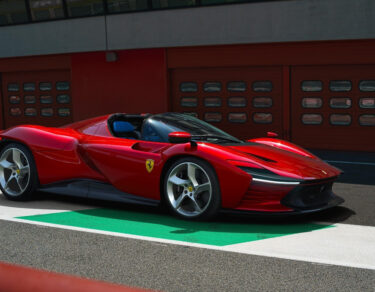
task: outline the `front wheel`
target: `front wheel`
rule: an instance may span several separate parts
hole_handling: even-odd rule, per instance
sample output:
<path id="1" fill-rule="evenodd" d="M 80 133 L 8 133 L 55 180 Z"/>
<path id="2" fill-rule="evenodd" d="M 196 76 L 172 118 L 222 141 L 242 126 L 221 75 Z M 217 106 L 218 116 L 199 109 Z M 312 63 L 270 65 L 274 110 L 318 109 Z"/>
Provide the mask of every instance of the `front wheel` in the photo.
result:
<path id="1" fill-rule="evenodd" d="M 12 143 L 4 147 L 0 152 L 0 188 L 6 198 L 11 200 L 22 201 L 30 199 L 37 187 L 38 181 L 36 169 L 33 157 L 29 149 L 20 144 Z"/>
<path id="2" fill-rule="evenodd" d="M 204 161 L 193 157 L 179 159 L 171 165 L 166 174 L 164 180 L 164 198 L 172 212 L 185 219 L 209 219 L 216 215 L 221 205 L 220 190 L 218 181 L 215 173 L 211 165 Z"/>

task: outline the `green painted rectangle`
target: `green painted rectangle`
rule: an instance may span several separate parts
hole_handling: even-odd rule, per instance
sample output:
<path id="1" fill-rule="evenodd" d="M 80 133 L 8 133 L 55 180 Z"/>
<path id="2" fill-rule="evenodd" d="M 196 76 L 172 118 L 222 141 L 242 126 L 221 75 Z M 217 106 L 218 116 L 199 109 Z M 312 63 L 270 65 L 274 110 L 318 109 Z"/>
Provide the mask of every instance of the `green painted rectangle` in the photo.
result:
<path id="1" fill-rule="evenodd" d="M 99 208 L 100 209 L 92 209 L 21 217 L 17 217 L 26 220 L 41 222 L 113 232 L 164 239 L 218 246 L 222 246 L 277 237 L 304 232 L 308 232 L 329 227 L 331 226 L 316 224 L 261 224 L 221 222 L 198 222 L 181 220 L 171 216 L 156 214 Z"/>

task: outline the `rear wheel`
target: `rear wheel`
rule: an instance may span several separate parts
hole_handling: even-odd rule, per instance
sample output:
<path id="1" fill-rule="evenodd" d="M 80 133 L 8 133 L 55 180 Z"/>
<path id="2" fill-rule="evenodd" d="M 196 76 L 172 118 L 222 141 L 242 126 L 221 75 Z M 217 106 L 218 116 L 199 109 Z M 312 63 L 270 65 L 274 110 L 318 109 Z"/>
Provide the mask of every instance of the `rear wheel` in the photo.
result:
<path id="1" fill-rule="evenodd" d="M 215 173 L 211 166 L 206 162 L 193 157 L 179 159 L 171 165 L 166 174 L 164 180 L 164 198 L 172 212 L 181 217 L 188 219 L 208 219 L 216 215 L 221 204 L 220 195 L 220 190 L 217 178 Z"/>
<path id="2" fill-rule="evenodd" d="M 13 200 L 21 201 L 30 199 L 37 187 L 38 183 L 37 173 L 33 157 L 29 149 L 22 145 L 14 143 L 12 143 L 4 147 L 0 152 L 0 188 L 6 198 Z"/>

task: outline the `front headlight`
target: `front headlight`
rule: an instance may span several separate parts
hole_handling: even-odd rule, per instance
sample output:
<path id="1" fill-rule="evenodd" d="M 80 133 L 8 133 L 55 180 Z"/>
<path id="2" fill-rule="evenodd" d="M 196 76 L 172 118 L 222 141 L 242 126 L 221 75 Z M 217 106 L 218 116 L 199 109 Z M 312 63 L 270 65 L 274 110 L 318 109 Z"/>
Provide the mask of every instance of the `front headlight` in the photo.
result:
<path id="1" fill-rule="evenodd" d="M 253 180 L 254 181 L 266 183 L 276 184 L 291 185 L 297 185 L 301 183 L 303 181 L 298 179 L 281 176 L 275 173 L 264 168 L 256 168 L 240 166 L 236 166 L 238 167 L 244 171 L 252 176 Z"/>

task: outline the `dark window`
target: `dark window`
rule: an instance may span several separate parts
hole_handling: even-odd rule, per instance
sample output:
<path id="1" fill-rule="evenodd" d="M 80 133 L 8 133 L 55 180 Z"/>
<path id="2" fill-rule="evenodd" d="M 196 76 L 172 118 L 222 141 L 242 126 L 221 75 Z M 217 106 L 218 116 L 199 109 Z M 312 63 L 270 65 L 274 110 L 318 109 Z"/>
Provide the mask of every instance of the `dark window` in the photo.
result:
<path id="1" fill-rule="evenodd" d="M 37 114 L 37 112 L 35 108 L 26 108 L 25 111 L 25 116 L 30 116 L 28 117 L 36 116 Z"/>
<path id="2" fill-rule="evenodd" d="M 20 116 L 21 114 L 21 109 L 17 107 L 14 107 L 10 108 L 10 115 L 13 116 Z"/>
<path id="3" fill-rule="evenodd" d="M 249 0 L 201 0 L 201 4 L 204 5 L 212 5 L 219 4 L 234 3 L 249 2 Z"/>
<path id="4" fill-rule="evenodd" d="M 242 112 L 243 113 L 229 113 L 228 116 L 228 121 L 234 123 L 243 123 L 247 122 L 247 114 Z"/>
<path id="5" fill-rule="evenodd" d="M 29 0 L 30 9 L 33 22 L 34 21 L 36 21 L 45 20 L 63 18 L 64 14 L 62 4 L 62 0 Z"/>
<path id="6" fill-rule="evenodd" d="M 0 3 L 0 25 L 15 24 L 20 23 L 24 23 L 28 21 L 28 18 L 26 10 L 25 1 L 23 0 L 1 0 Z"/>
<path id="7" fill-rule="evenodd" d="M 302 123 L 308 125 L 318 125 L 322 124 L 323 120 L 323 118 L 321 114 L 303 114 L 302 117 Z"/>
<path id="8" fill-rule="evenodd" d="M 257 82 L 253 82 L 252 87 L 253 91 L 258 92 L 271 92 L 273 88 L 272 82 L 270 81 L 255 81 Z"/>
<path id="9" fill-rule="evenodd" d="M 334 125 L 346 126 L 351 124 L 351 115 L 347 114 L 331 114 L 330 117 L 330 122 L 333 126 Z"/>
<path id="10" fill-rule="evenodd" d="M 148 9 L 148 0 L 107 0 L 108 12 L 111 13 L 123 12 L 134 11 L 144 10 Z"/>
<path id="11" fill-rule="evenodd" d="M 322 81 L 316 80 L 306 80 L 308 81 L 303 81 L 301 85 L 302 91 L 309 92 L 318 92 L 322 91 L 323 87 L 323 85 Z"/>
<path id="12" fill-rule="evenodd" d="M 198 84 L 194 82 L 184 82 L 180 84 L 180 91 L 183 92 L 197 92 L 198 90 Z"/>
<path id="13" fill-rule="evenodd" d="M 227 90 L 233 92 L 242 92 L 246 91 L 247 87 L 245 82 L 241 81 L 232 81 L 227 83 Z"/>
<path id="14" fill-rule="evenodd" d="M 68 13 L 70 17 L 74 17 L 89 16 L 103 14 L 104 12 L 104 5 L 102 0 L 64 0 L 66 1 Z"/>
<path id="15" fill-rule="evenodd" d="M 268 108 L 272 107 L 273 103 L 273 101 L 271 97 L 254 97 L 253 100 L 253 107 L 258 108 Z"/>
<path id="16" fill-rule="evenodd" d="M 203 86 L 203 90 L 206 92 L 220 92 L 221 90 L 221 83 L 219 82 L 205 82 Z"/>
<path id="17" fill-rule="evenodd" d="M 373 114 L 364 114 L 366 115 L 362 115 L 359 117 L 359 121 L 360 125 L 365 126 L 375 126 L 375 115 Z"/>
<path id="18" fill-rule="evenodd" d="M 18 92 L 20 88 L 18 83 L 9 83 L 7 86 L 7 90 L 10 92 Z"/>
<path id="19" fill-rule="evenodd" d="M 229 97 L 228 102 L 228 106 L 231 107 L 246 107 L 247 105 L 247 101 L 245 97 Z"/>
<path id="20" fill-rule="evenodd" d="M 70 83 L 66 81 L 59 81 L 61 82 L 56 82 L 56 89 L 59 91 L 66 91 L 70 89 Z"/>
<path id="21" fill-rule="evenodd" d="M 58 115 L 62 117 L 65 117 L 70 116 L 70 109 L 68 108 L 59 108 L 58 111 Z"/>
<path id="22" fill-rule="evenodd" d="M 346 97 L 340 97 L 335 98 L 331 98 L 330 101 L 330 107 L 333 108 L 350 108 L 352 104 L 352 100 L 350 98 Z"/>
<path id="23" fill-rule="evenodd" d="M 27 104 L 32 104 L 36 103 L 36 99 L 35 96 L 31 95 L 26 95 L 28 96 L 24 96 L 24 103 Z"/>
<path id="24" fill-rule="evenodd" d="M 29 92 L 35 91 L 35 83 L 30 82 L 28 83 L 24 83 L 23 86 L 23 90 Z"/>
<path id="25" fill-rule="evenodd" d="M 184 114 L 197 118 L 198 118 L 198 114 L 195 112 L 184 112 Z"/>
<path id="26" fill-rule="evenodd" d="M 208 122 L 220 122 L 222 119 L 222 114 L 217 112 L 212 112 L 210 113 L 205 113 L 204 116 L 204 120 Z"/>
<path id="27" fill-rule="evenodd" d="M 152 6 L 154 9 L 167 8 L 187 7 L 196 5 L 196 0 L 152 0 Z"/>
<path id="28" fill-rule="evenodd" d="M 351 91 L 352 87 L 352 85 L 351 81 L 345 80 L 338 80 L 334 81 L 330 81 L 329 87 L 330 89 L 330 91 L 337 92 L 346 92 Z"/>
<path id="29" fill-rule="evenodd" d="M 222 101 L 220 97 L 208 97 L 204 98 L 204 103 L 205 107 L 220 107 L 222 105 Z"/>
<path id="30" fill-rule="evenodd" d="M 375 90 L 375 80 L 364 80 L 359 83 L 359 87 L 360 91 L 367 92 L 374 92 Z"/>
<path id="31" fill-rule="evenodd" d="M 254 113 L 253 116 L 253 120 L 255 123 L 262 124 L 268 124 L 272 123 L 273 119 L 273 117 L 271 113 Z"/>
<path id="32" fill-rule="evenodd" d="M 197 97 L 182 97 L 181 100 L 181 106 L 186 107 L 196 107 L 198 103 L 198 101 Z"/>
<path id="33" fill-rule="evenodd" d="M 14 104 L 19 104 L 21 99 L 20 98 L 19 96 L 11 95 L 13 96 L 9 96 L 9 103 Z"/>
<path id="34" fill-rule="evenodd" d="M 45 108 L 41 109 L 41 116 L 48 117 L 54 116 L 53 115 L 53 109 L 51 108 Z"/>
<path id="35" fill-rule="evenodd" d="M 66 104 L 70 103 L 70 96 L 66 94 L 59 94 L 61 95 L 57 95 L 57 102 L 61 104 Z"/>
<path id="36" fill-rule="evenodd" d="M 305 108 L 321 108 L 323 103 L 322 99 L 319 97 L 306 97 L 302 99 L 302 107 Z"/>
<path id="37" fill-rule="evenodd" d="M 362 97 L 359 102 L 360 108 L 375 108 L 375 97 Z"/>
<path id="38" fill-rule="evenodd" d="M 44 96 L 40 96 L 40 103 L 45 104 L 49 104 L 53 103 L 53 99 L 52 96 L 48 95 L 42 95 Z"/>
<path id="39" fill-rule="evenodd" d="M 48 82 L 43 82 L 39 83 L 39 89 L 42 91 L 48 91 L 52 90 L 52 83 Z"/>

